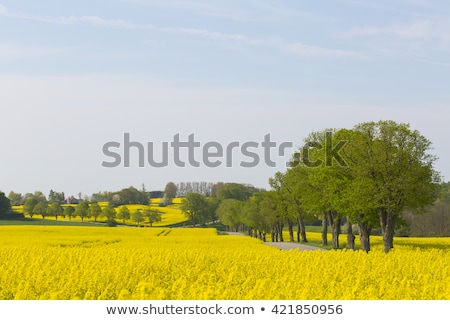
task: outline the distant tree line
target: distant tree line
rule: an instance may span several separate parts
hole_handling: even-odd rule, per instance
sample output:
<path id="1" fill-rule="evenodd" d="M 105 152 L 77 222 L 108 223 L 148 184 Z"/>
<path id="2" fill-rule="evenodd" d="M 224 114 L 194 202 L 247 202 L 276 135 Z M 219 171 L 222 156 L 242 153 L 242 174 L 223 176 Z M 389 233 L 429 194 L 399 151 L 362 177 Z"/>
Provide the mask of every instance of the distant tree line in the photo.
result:
<path id="1" fill-rule="evenodd" d="M 248 184 L 232 183 L 226 183 L 220 182 L 213 185 L 214 193 L 209 197 L 203 194 L 196 192 L 189 192 L 182 198 L 181 207 L 182 210 L 189 219 L 192 225 L 204 225 L 215 222 L 221 217 L 216 213 L 221 205 L 228 200 L 232 200 L 240 202 L 243 202 L 247 200 L 254 194 L 263 190 Z"/>
<path id="2" fill-rule="evenodd" d="M 188 193 L 193 193 L 193 192 L 208 196 L 212 195 L 213 191 L 214 183 L 210 182 L 200 181 L 202 182 L 198 182 L 192 181 L 194 182 L 181 182 L 176 185 L 177 191 L 177 197 L 182 197 L 186 196 Z"/>
<path id="3" fill-rule="evenodd" d="M 92 194 L 91 201 L 96 202 L 108 202 L 115 207 L 126 204 L 142 204 L 146 205 L 149 204 L 150 198 L 150 193 L 146 190 L 144 184 L 140 190 L 132 186 L 120 190 L 115 192 L 108 191 L 100 192 Z"/>

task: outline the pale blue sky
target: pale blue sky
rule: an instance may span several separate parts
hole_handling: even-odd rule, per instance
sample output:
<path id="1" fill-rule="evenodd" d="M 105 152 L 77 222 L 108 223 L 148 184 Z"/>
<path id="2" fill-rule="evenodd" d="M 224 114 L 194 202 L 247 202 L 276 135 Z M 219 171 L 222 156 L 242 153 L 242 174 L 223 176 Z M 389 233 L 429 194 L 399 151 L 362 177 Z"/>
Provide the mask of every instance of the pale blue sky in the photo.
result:
<path id="1" fill-rule="evenodd" d="M 359 122 L 386 119 L 409 123 L 434 143 L 434 152 L 440 159 L 435 166 L 447 180 L 450 176 L 449 124 L 450 74 L 450 6 L 448 1 L 414 0 L 371 1 L 363 0 L 306 1 L 196 0 L 20 1 L 0 1 L 0 133 L 3 138 L 0 162 L 0 190 L 5 192 L 64 191 L 69 195 L 80 192 L 87 194 L 103 190 L 115 190 L 132 185 L 139 188 L 143 182 L 151 190 L 163 188 L 167 181 L 232 181 L 250 183 L 258 187 L 267 187 L 268 178 L 278 170 L 284 170 L 284 159 L 275 157 L 278 165 L 275 169 L 262 164 L 250 169 L 236 165 L 231 168 L 150 168 L 102 168 L 101 162 L 109 159 L 102 154 L 103 143 L 110 141 L 122 141 L 124 131 L 140 143 L 171 141 L 178 132 L 183 139 L 193 132 L 200 143 L 215 140 L 225 145 L 233 141 L 261 141 L 268 132 L 277 143 L 288 141 L 298 146 L 309 132 L 329 128 L 351 127 Z"/>

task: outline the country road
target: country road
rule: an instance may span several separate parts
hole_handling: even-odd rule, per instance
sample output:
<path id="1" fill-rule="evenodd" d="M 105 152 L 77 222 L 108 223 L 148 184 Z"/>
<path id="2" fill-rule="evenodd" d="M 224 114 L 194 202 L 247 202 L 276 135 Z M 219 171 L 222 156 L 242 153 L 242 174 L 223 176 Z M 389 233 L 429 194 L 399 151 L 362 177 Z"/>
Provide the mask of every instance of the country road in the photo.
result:
<path id="1" fill-rule="evenodd" d="M 265 244 L 279 248 L 283 250 L 292 250 L 297 249 L 301 251 L 313 251 L 317 250 L 322 251 L 326 251 L 328 250 L 321 248 L 297 243 L 287 242 L 265 242 Z"/>
<path id="2" fill-rule="evenodd" d="M 325 249 L 321 248 L 297 243 L 287 242 L 265 242 L 265 244 L 271 246 L 276 247 L 283 250 L 293 250 L 297 249 L 301 251 L 312 251 L 316 250 L 323 251 L 328 251 Z M 227 234 L 237 236 L 245 236 L 241 233 L 237 232 L 227 232 Z"/>

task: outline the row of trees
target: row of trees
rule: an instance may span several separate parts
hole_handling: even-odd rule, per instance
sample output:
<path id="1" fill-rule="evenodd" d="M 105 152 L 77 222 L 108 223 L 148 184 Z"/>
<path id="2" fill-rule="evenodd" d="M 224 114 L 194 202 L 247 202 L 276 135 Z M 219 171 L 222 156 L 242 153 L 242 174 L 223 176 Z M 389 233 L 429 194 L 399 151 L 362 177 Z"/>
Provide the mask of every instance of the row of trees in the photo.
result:
<path id="1" fill-rule="evenodd" d="M 105 217 L 108 225 L 116 225 L 116 219 L 120 219 L 125 225 L 125 221 L 131 219 L 139 225 L 147 219 L 150 226 L 151 226 L 156 222 L 161 221 L 161 212 L 155 209 L 150 207 L 130 212 L 127 206 L 122 206 L 119 208 L 114 208 L 113 206 L 109 205 L 102 208 L 97 202 L 91 203 L 84 201 L 81 202 L 75 206 L 69 205 L 63 206 L 58 202 L 49 203 L 45 202 L 37 202 L 35 198 L 29 198 L 26 202 L 23 208 L 23 213 L 28 215 L 32 218 L 35 215 L 40 215 L 44 219 L 48 216 L 53 216 L 56 220 L 60 217 L 72 219 L 79 216 L 83 222 L 86 219 L 94 219 L 95 223 L 99 217 Z"/>
<path id="2" fill-rule="evenodd" d="M 12 206 L 24 205 L 28 199 L 33 198 L 38 202 L 43 202 L 52 203 L 57 202 L 61 204 L 66 203 L 76 203 L 84 201 L 99 202 L 107 202 L 111 204 L 115 207 L 126 204 L 141 204 L 145 205 L 149 204 L 152 198 L 162 198 L 160 205 L 164 206 L 172 204 L 172 199 L 176 197 L 183 197 L 189 193 L 199 193 L 206 196 L 215 196 L 219 190 L 223 187 L 224 183 L 220 182 L 215 183 L 202 181 L 198 182 L 193 182 L 183 182 L 176 184 L 173 182 L 168 182 L 163 190 L 159 191 L 147 191 L 144 184 L 140 190 L 132 186 L 124 188 L 119 191 L 103 191 L 95 193 L 90 196 L 84 195 L 80 192 L 77 198 L 73 196 L 66 198 L 65 193 L 52 190 L 51 189 L 47 198 L 42 191 L 37 191 L 30 193 L 23 194 L 12 191 L 9 193 L 8 198 Z M 250 184 L 246 188 L 253 188 Z"/>
<path id="3" fill-rule="evenodd" d="M 432 144 L 416 130 L 411 130 L 408 124 L 399 124 L 391 121 L 361 123 L 350 129 L 330 129 L 311 133 L 305 140 L 305 145 L 292 156 L 292 167 L 285 172 L 278 172 L 270 179 L 271 191 L 260 192 L 247 200 L 237 199 L 221 202 L 217 209 L 217 214 L 222 222 L 235 228 L 245 226 L 252 233 L 264 238 L 266 233 L 271 233 L 273 238 L 283 240 L 281 231 L 286 225 L 293 242 L 293 226 L 298 225 L 297 240 L 306 242 L 305 219 L 320 219 L 322 223 L 322 242 L 327 244 L 327 231 L 331 229 L 333 248 L 339 248 L 339 233 L 344 222 L 347 226 L 347 242 L 350 249 L 354 248 L 353 224 L 357 225 L 363 250 L 370 251 L 370 236 L 373 229 L 379 229 L 382 234 L 385 252 L 393 248 L 393 240 L 396 227 L 403 222 L 402 215 L 407 211 L 415 214 L 422 212 L 437 199 L 439 188 L 440 177 L 433 167 L 436 158 L 428 153 Z"/>

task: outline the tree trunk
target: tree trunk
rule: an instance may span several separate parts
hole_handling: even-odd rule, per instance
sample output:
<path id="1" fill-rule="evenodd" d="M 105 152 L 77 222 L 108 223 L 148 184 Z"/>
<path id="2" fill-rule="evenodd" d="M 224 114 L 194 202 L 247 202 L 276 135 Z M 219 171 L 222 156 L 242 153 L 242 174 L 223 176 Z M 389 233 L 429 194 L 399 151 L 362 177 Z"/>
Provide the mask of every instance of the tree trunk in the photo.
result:
<path id="1" fill-rule="evenodd" d="M 370 235 L 372 227 L 370 227 L 368 222 L 364 222 L 364 224 L 358 217 L 357 221 L 360 238 L 361 246 L 363 251 L 368 252 L 370 251 Z"/>
<path id="2" fill-rule="evenodd" d="M 328 218 L 332 233 L 332 243 L 333 249 L 339 249 L 339 239 L 340 227 L 341 219 L 338 213 L 337 213 L 333 211 L 329 211 L 328 214 Z"/>
<path id="3" fill-rule="evenodd" d="M 303 222 L 303 218 L 301 214 L 299 213 L 297 216 L 298 229 L 298 233 L 300 236 L 299 242 L 305 243 L 308 242 L 306 234 L 306 230 Z"/>
<path id="4" fill-rule="evenodd" d="M 355 237 L 353 234 L 352 224 L 349 217 L 347 217 L 347 249 L 352 250 L 354 250 L 355 246 Z"/>
<path id="5" fill-rule="evenodd" d="M 294 236 L 293 225 L 292 221 L 288 218 L 287 220 L 289 233 L 290 241 L 290 242 L 294 242 Z"/>
<path id="6" fill-rule="evenodd" d="M 396 216 L 384 209 L 380 209 L 380 219 L 383 239 L 384 249 L 385 253 L 388 253 L 393 247 L 393 240 L 395 232 L 395 230 Z"/>
<path id="7" fill-rule="evenodd" d="M 283 233 L 283 225 L 282 223 L 278 223 L 277 226 L 280 239 L 280 242 L 284 242 Z"/>
<path id="8" fill-rule="evenodd" d="M 325 211 L 323 214 L 322 212 L 322 244 L 324 245 L 328 245 L 328 241 L 327 236 L 328 230 L 327 215 Z"/>

